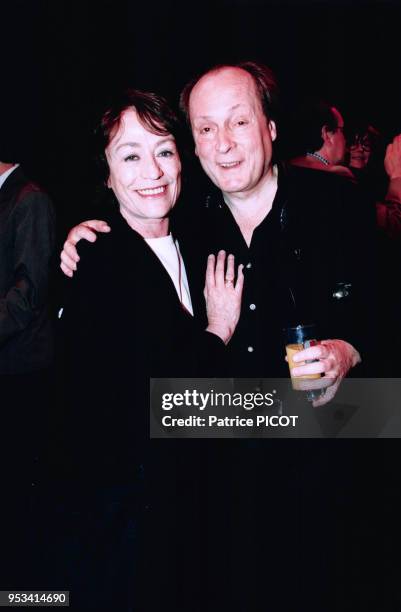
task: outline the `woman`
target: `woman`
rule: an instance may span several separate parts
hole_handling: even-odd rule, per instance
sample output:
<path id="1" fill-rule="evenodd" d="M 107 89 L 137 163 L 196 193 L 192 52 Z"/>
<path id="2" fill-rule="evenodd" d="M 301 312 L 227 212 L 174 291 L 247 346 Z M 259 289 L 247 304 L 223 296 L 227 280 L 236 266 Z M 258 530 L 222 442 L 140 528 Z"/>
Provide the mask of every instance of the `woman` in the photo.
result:
<path id="1" fill-rule="evenodd" d="M 64 306 L 61 321 L 67 353 L 67 367 L 73 371 L 82 393 L 87 393 L 86 404 L 105 406 L 106 413 L 110 404 L 132 402 L 133 393 L 146 404 L 137 412 L 136 419 L 143 418 L 148 409 L 147 395 L 150 377 L 183 377 L 213 374 L 214 355 L 220 359 L 238 321 L 243 277 L 240 267 L 235 285 L 233 256 L 229 256 L 225 266 L 225 252 L 210 256 L 207 265 L 205 293 L 208 321 L 206 332 L 194 318 L 199 300 L 190 290 L 191 271 L 186 269 L 181 252 L 181 244 L 174 240 L 169 230 L 169 216 L 179 197 L 181 188 L 181 163 L 174 134 L 178 132 L 178 122 L 164 100 L 153 94 L 130 90 L 105 112 L 95 133 L 100 152 L 99 158 L 109 190 L 108 220 L 113 232 L 103 236 L 85 253 Z M 102 390 L 98 394 L 92 385 L 84 384 L 89 375 L 102 380 Z M 79 337 L 79 352 L 75 351 Z M 94 393 L 99 395 L 94 403 Z"/>
<path id="2" fill-rule="evenodd" d="M 352 124 L 348 134 L 347 141 L 348 165 L 358 183 L 365 192 L 365 198 L 371 201 L 374 205 L 376 201 L 382 201 L 386 194 L 388 182 L 384 167 L 384 159 L 385 153 L 384 142 L 381 134 L 376 128 L 364 121 L 357 121 Z"/>
<path id="3" fill-rule="evenodd" d="M 132 493 L 132 488 L 137 487 L 143 470 L 151 501 L 159 518 L 172 515 L 179 505 L 167 502 L 176 487 L 182 492 L 176 476 L 178 463 L 198 465 L 181 444 L 175 451 L 171 441 L 168 446 L 157 440 L 149 441 L 149 377 L 187 377 L 215 375 L 215 364 L 224 360 L 225 343 L 230 340 L 239 317 L 243 280 L 242 267 L 235 276 L 234 257 L 222 253 L 208 258 L 205 291 L 208 324 L 205 331 L 195 316 L 200 308 L 198 296 L 191 290 L 191 270 L 186 268 L 181 252 L 185 243 L 175 241 L 170 233 L 169 216 L 179 197 L 181 188 L 181 163 L 175 136 L 179 132 L 176 118 L 163 99 L 153 94 L 130 90 L 104 113 L 96 133 L 100 153 L 99 158 L 109 190 L 107 198 L 108 219 L 112 232 L 99 238 L 94 246 L 81 247 L 86 251 L 64 304 L 60 322 L 64 405 L 68 434 L 67 451 L 69 471 L 94 492 L 86 498 L 84 506 L 100 526 L 99 548 L 106 532 L 112 534 L 110 542 L 129 541 L 128 531 L 132 529 L 133 505 L 143 506 L 142 497 Z M 117 555 L 113 566 L 120 567 L 118 587 L 105 573 L 110 564 L 109 552 L 94 556 L 84 575 L 97 577 L 92 587 L 84 587 L 79 594 L 83 608 L 103 589 L 102 602 L 109 600 L 113 610 L 112 592 L 127 592 L 133 579 L 123 579 L 133 562 L 129 549 L 122 558 Z M 83 557 L 96 547 L 90 538 L 75 555 Z M 91 524 L 83 516 L 79 529 L 84 534 L 91 530 Z M 167 548 L 147 546 L 158 556 Z M 185 480 L 190 472 L 190 467 L 178 477 Z M 111 516 L 105 508 L 120 508 Z M 110 530 L 111 520 L 118 526 Z M 152 533 L 158 531 L 154 520 Z"/>

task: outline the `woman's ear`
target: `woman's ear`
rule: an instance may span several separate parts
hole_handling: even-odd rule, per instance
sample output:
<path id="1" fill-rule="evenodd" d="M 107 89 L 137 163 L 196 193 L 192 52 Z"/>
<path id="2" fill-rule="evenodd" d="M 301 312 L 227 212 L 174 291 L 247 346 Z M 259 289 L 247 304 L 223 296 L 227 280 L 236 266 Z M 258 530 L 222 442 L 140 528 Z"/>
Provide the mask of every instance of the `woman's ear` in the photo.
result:
<path id="1" fill-rule="evenodd" d="M 277 129 L 276 124 L 274 121 L 270 120 L 268 124 L 269 129 L 272 141 L 275 141 L 277 137 Z"/>

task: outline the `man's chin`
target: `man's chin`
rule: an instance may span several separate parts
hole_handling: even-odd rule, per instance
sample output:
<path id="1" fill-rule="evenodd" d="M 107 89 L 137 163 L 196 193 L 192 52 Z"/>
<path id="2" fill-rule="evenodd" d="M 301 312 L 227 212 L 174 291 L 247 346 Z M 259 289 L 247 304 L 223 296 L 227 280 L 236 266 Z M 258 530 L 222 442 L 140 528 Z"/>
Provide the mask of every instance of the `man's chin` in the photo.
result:
<path id="1" fill-rule="evenodd" d="M 234 193 L 242 191 L 246 188 L 244 181 L 238 178 L 219 177 L 215 182 L 215 185 L 225 193 Z"/>

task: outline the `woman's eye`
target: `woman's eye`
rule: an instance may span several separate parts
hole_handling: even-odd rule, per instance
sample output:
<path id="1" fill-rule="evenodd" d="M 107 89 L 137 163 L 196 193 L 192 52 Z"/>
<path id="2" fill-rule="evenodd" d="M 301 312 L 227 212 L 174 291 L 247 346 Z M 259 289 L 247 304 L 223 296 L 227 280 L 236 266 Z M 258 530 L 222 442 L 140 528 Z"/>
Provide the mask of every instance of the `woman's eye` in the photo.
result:
<path id="1" fill-rule="evenodd" d="M 207 134 L 211 132 L 211 128 L 209 126 L 205 126 L 201 128 L 200 131 L 201 134 Z"/>
<path id="2" fill-rule="evenodd" d="M 124 161 L 137 161 L 139 159 L 138 155 L 134 154 L 130 154 L 124 158 Z"/>
<path id="3" fill-rule="evenodd" d="M 174 152 L 171 150 L 164 150 L 159 153 L 158 154 L 159 157 L 170 157 L 174 155 Z"/>
<path id="4" fill-rule="evenodd" d="M 247 123 L 247 121 L 243 119 L 239 119 L 241 120 L 237 120 L 236 125 L 241 127 L 242 126 L 246 125 Z"/>

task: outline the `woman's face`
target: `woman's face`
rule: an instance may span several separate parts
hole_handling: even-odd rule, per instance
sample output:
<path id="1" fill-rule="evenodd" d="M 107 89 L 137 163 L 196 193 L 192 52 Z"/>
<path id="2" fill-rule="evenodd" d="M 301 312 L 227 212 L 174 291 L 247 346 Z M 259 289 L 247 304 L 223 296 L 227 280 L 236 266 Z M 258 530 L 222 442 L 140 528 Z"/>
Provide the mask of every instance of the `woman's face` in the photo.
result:
<path id="1" fill-rule="evenodd" d="M 174 137 L 169 134 L 160 136 L 148 131 L 139 121 L 135 110 L 130 109 L 123 112 L 118 130 L 112 137 L 105 151 L 110 173 L 108 181 L 108 185 L 113 191 L 119 203 L 121 213 L 128 222 L 144 224 L 166 218 L 175 204 L 180 193 L 181 183 L 181 164 Z"/>
<path id="2" fill-rule="evenodd" d="M 371 145 L 369 137 L 367 134 L 359 136 L 356 136 L 350 146 L 350 166 L 359 169 L 365 168 L 368 163 L 370 157 L 371 151 Z"/>

